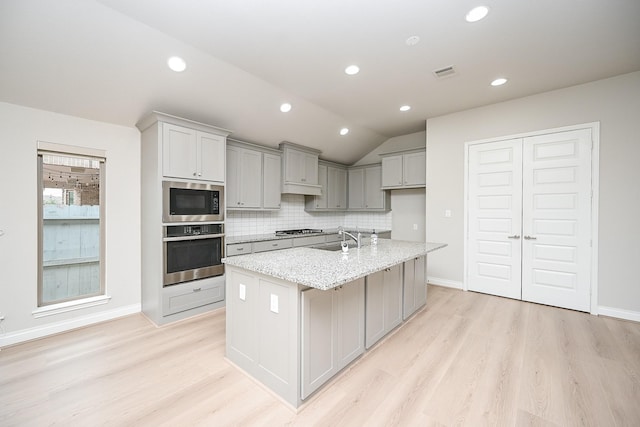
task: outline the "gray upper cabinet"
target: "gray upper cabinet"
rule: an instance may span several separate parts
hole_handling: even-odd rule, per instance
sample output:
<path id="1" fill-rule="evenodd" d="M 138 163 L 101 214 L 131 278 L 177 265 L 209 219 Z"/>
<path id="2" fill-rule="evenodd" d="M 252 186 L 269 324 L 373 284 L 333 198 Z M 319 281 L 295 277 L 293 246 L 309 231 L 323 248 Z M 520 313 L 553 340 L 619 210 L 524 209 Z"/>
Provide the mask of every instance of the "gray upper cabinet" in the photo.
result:
<path id="1" fill-rule="evenodd" d="M 349 199 L 348 206 L 349 210 L 368 211 L 386 211 L 390 210 L 390 200 L 385 191 L 381 189 L 382 166 L 379 164 L 348 168 L 349 193 Z"/>
<path id="2" fill-rule="evenodd" d="M 281 154 L 277 154 L 263 153 L 263 209 L 279 209 L 281 206 Z"/>
<path id="3" fill-rule="evenodd" d="M 163 176 L 183 179 L 212 181 L 223 183 L 225 178 L 225 136 L 202 131 L 164 122 L 162 128 L 162 142 Z"/>
<path id="4" fill-rule="evenodd" d="M 338 210 L 346 210 L 347 206 L 347 172 L 346 168 L 328 166 L 327 173 L 327 188 L 328 208 Z"/>
<path id="5" fill-rule="evenodd" d="M 319 161 L 318 168 L 318 181 L 322 190 L 321 194 L 317 196 L 307 196 L 305 203 L 305 210 L 310 211 L 322 211 L 320 210 L 334 211 L 347 210 L 347 170 L 345 166 L 324 161 Z"/>
<path id="6" fill-rule="evenodd" d="M 227 144 L 227 173 L 226 202 L 227 210 L 257 210 L 280 209 L 280 202 L 281 157 L 278 151 L 269 148 L 230 139 Z"/>
<path id="7" fill-rule="evenodd" d="M 227 209 L 246 208 L 261 208 L 262 162 L 262 153 L 258 151 L 247 149 L 229 145 L 227 149 L 227 164 L 228 168 L 227 185 Z"/>
<path id="8" fill-rule="evenodd" d="M 401 152 L 382 154 L 382 188 L 387 189 L 410 188 L 417 188 L 424 187 L 426 183 L 426 153 L 425 149 L 414 149 Z"/>

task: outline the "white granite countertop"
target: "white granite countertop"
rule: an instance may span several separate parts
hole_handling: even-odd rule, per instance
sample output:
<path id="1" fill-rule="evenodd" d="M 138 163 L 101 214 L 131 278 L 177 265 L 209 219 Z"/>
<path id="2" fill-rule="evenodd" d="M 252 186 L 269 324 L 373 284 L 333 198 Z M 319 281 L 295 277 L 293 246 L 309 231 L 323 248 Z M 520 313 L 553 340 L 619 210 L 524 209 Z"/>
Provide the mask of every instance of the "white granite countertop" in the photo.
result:
<path id="1" fill-rule="evenodd" d="M 276 236 L 275 233 L 262 234 L 252 235 L 230 236 L 225 237 L 225 244 L 234 244 L 245 243 L 268 240 L 272 240 L 292 238 L 296 238 L 326 235 L 337 234 L 337 228 L 335 229 L 325 229 L 321 232 L 317 233 L 294 235 L 286 235 Z M 366 229 L 360 228 L 358 229 L 363 235 L 368 235 L 372 233 L 374 229 Z M 380 234 L 381 233 L 389 232 L 392 230 L 380 230 L 376 229 L 376 233 Z M 344 230 L 352 233 L 356 231 L 356 229 L 348 227 Z"/>
<path id="2" fill-rule="evenodd" d="M 344 254 L 340 251 L 332 251 L 303 247 L 229 257 L 222 260 L 228 265 L 260 273 L 298 284 L 322 290 L 328 290 L 357 279 L 447 246 L 443 243 L 423 243 L 384 239 L 379 239 L 377 246 L 364 246 L 360 249 L 350 248 L 348 253 Z"/>

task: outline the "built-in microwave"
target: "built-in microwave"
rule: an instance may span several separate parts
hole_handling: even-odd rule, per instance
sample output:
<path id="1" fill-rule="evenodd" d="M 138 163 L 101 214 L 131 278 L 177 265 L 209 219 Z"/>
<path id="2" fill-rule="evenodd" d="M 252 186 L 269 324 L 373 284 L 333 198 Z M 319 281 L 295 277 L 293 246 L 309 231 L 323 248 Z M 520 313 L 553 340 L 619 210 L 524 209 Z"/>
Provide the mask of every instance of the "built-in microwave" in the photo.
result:
<path id="1" fill-rule="evenodd" d="M 167 223 L 180 222 L 215 222 L 224 220 L 224 187 L 220 186 L 202 183 L 182 182 L 163 181 L 163 222 Z"/>

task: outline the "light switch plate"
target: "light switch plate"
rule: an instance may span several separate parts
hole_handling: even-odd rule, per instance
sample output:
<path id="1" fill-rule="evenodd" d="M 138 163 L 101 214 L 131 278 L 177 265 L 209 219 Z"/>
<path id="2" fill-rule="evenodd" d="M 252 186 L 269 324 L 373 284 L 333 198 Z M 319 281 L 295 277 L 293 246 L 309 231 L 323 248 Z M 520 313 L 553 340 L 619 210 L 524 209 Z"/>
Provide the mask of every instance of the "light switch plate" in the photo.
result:
<path id="1" fill-rule="evenodd" d="M 246 285 L 242 284 L 240 284 L 239 287 L 239 296 L 240 300 L 245 301 L 246 299 Z"/>
<path id="2" fill-rule="evenodd" d="M 278 302 L 279 304 L 278 297 L 278 296 L 274 294 L 270 294 L 270 310 L 274 313 L 279 313 L 279 309 Z"/>

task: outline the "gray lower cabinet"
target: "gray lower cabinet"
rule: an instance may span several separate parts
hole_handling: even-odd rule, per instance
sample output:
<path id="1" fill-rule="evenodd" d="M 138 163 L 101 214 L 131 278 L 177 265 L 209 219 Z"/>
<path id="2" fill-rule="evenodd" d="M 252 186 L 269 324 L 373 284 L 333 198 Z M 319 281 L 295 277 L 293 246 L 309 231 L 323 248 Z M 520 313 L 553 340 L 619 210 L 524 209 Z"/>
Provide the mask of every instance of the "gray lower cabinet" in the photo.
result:
<path id="1" fill-rule="evenodd" d="M 291 248 L 293 244 L 293 239 L 278 239 L 276 240 L 272 240 L 253 242 L 252 247 L 253 252 L 255 253 L 268 251 L 289 248 Z"/>
<path id="2" fill-rule="evenodd" d="M 396 266 L 374 273 L 366 277 L 366 290 L 365 294 L 366 304 L 365 316 L 366 346 L 367 350 L 388 333 L 402 322 L 403 294 L 402 265 L 396 265 Z"/>
<path id="3" fill-rule="evenodd" d="M 426 304 L 427 293 L 426 278 L 426 255 L 421 257 L 417 257 L 404 263 L 404 278 L 403 301 L 403 321 L 408 318 L 420 308 Z"/>
<path id="4" fill-rule="evenodd" d="M 298 339 L 299 293 L 298 286 L 278 279 L 245 270 L 227 266 L 226 294 L 226 356 L 237 366 L 264 384 L 292 405 L 296 406 L 300 400 L 299 383 L 299 343 Z"/>
<path id="5" fill-rule="evenodd" d="M 310 288 L 301 292 L 301 335 L 302 347 L 301 370 L 301 398 L 305 399 L 343 368 L 359 356 L 364 353 L 364 278 L 328 291 Z"/>
<path id="6" fill-rule="evenodd" d="M 162 313 L 164 317 L 168 316 L 216 303 L 224 300 L 225 292 L 225 287 L 224 278 L 220 277 L 213 277 L 165 287 L 162 290 Z"/>

